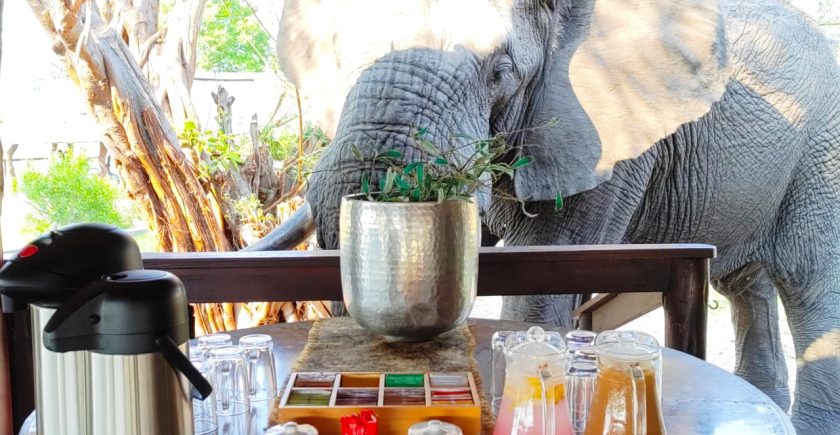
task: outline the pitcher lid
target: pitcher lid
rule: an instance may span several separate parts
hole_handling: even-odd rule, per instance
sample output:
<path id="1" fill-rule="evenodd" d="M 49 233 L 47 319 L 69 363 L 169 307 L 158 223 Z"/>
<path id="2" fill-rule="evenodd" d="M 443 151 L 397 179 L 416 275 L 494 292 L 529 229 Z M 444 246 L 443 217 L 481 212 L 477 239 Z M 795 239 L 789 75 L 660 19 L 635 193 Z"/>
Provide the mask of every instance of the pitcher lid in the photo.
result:
<path id="1" fill-rule="evenodd" d="M 409 435 L 461 435 L 462 431 L 458 426 L 437 420 L 431 420 L 431 421 L 416 423 L 409 428 Z"/>
<path id="2" fill-rule="evenodd" d="M 548 357 L 565 356 L 566 346 L 562 338 L 557 334 L 548 335 L 543 328 L 537 326 L 533 326 L 523 335 L 513 335 L 508 338 L 506 345 L 509 353 L 515 356 L 544 357 Z"/>
<path id="3" fill-rule="evenodd" d="M 595 341 L 595 346 L 600 356 L 601 355 L 623 360 L 647 360 L 657 357 L 660 353 L 660 346 L 656 339 L 652 336 L 643 332 L 637 331 L 624 331 L 610 330 L 602 332 L 598 335 Z"/>
<path id="4" fill-rule="evenodd" d="M 318 431 L 313 426 L 305 424 L 298 424 L 294 422 L 287 422 L 287 423 L 269 428 L 266 430 L 265 435 L 317 435 Z"/>

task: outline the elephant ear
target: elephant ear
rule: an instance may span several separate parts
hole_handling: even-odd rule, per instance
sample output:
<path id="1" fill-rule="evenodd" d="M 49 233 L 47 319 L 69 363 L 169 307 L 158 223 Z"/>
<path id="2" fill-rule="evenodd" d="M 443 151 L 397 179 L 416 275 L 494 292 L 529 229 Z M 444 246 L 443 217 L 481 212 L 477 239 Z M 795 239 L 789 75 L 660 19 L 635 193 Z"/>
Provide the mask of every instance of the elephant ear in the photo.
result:
<path id="1" fill-rule="evenodd" d="M 515 183 L 517 196 L 523 200 L 538 201 L 553 200 L 558 193 L 565 197 L 593 188 L 611 177 L 614 165 L 619 161 L 637 157 L 684 124 L 704 116 L 724 92 L 728 75 L 725 39 L 720 15 L 714 2 L 709 0 L 596 0 L 593 5 L 571 7 L 571 15 L 558 33 L 557 47 L 543 74 L 545 88 L 531 113 L 532 125 L 538 127 L 525 132 L 523 153 L 533 156 L 535 161 L 517 172 Z"/>

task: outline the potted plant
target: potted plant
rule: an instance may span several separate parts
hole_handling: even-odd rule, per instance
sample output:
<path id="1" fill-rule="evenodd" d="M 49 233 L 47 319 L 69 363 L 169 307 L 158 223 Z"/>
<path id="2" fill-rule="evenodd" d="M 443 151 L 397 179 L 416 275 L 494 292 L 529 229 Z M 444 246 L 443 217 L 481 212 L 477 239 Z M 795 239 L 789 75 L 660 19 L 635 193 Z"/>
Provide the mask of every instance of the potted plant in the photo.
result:
<path id="1" fill-rule="evenodd" d="M 366 159 L 357 147 L 352 152 L 367 168 L 362 177 L 360 193 L 343 198 L 340 213 L 341 272 L 344 301 L 349 313 L 360 325 L 390 341 L 426 341 L 457 326 L 468 317 L 476 295 L 477 273 L 481 230 L 476 193 L 481 189 L 492 189 L 492 183 L 505 173 L 513 178 L 515 170 L 530 163 L 530 157 L 521 157 L 510 163 L 500 160 L 509 150 L 502 135 L 486 140 L 472 140 L 463 147 L 445 150 L 424 139 L 425 132 L 422 128 L 414 137 L 428 159 L 404 163 L 400 151 L 388 150 Z M 372 185 L 373 174 L 379 174 L 378 181 Z M 468 156 L 461 153 L 466 149 L 472 150 Z"/>

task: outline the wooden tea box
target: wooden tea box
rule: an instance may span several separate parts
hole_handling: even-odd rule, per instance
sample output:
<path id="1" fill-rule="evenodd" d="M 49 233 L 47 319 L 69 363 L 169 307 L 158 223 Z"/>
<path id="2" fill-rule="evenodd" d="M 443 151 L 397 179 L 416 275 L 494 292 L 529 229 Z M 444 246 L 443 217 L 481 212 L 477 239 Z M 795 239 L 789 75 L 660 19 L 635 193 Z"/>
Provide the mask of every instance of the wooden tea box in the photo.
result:
<path id="1" fill-rule="evenodd" d="M 454 424 L 460 427 L 465 435 L 479 434 L 481 430 L 480 402 L 472 374 L 468 372 L 448 373 L 373 373 L 351 372 L 334 373 L 296 372 L 291 375 L 272 422 L 276 424 L 291 421 L 313 425 L 322 434 L 341 434 L 340 417 L 357 413 L 364 409 L 371 409 L 379 420 L 379 435 L 405 435 L 410 427 L 418 422 L 436 419 Z"/>

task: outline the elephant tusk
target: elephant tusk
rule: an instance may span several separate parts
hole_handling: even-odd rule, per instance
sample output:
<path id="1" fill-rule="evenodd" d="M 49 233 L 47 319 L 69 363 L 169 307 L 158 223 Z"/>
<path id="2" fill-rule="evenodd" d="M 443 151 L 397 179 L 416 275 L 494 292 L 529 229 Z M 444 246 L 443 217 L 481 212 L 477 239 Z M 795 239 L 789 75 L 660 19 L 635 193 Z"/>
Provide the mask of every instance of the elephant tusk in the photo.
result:
<path id="1" fill-rule="evenodd" d="M 304 202 L 292 216 L 287 219 L 278 227 L 253 244 L 247 247 L 242 249 L 242 251 L 260 251 L 283 250 L 289 250 L 300 244 L 312 234 L 315 230 L 315 225 L 311 207 L 308 202 Z"/>

